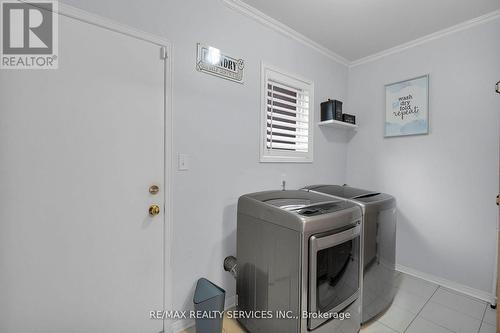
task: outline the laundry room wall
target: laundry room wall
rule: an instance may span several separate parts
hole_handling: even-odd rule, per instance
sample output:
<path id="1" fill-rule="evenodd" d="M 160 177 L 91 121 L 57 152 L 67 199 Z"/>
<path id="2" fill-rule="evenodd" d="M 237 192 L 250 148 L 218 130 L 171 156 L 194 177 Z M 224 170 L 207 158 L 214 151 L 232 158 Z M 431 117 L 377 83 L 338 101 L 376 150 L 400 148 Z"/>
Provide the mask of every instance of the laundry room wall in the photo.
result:
<path id="1" fill-rule="evenodd" d="M 382 191 L 395 195 L 398 201 L 399 215 L 397 238 L 397 261 L 399 268 L 485 298 L 491 298 L 493 294 L 498 213 L 495 198 L 498 191 L 499 125 L 500 96 L 494 92 L 494 85 L 500 78 L 500 45 L 497 41 L 500 28 L 500 20 L 496 19 L 364 64 L 352 67 L 349 76 L 349 107 L 359 121 L 359 130 L 349 143 L 346 181 L 350 185 Z M 425 74 L 430 74 L 430 134 L 421 136 L 384 138 L 384 85 Z"/>
<path id="2" fill-rule="evenodd" d="M 219 0 L 140 1 L 123 3 L 119 0 L 63 0 L 62 2 L 166 38 L 173 43 L 173 104 L 174 154 L 189 154 L 189 171 L 176 171 L 177 161 L 174 155 L 173 194 L 173 222 L 173 310 L 190 309 L 196 280 L 200 277 L 206 277 L 225 288 L 230 302 L 235 299 L 235 280 L 222 269 L 223 257 L 236 254 L 236 204 L 239 196 L 249 192 L 280 188 L 283 173 L 290 189 L 314 183 L 343 183 L 345 175 L 347 133 L 314 127 L 314 162 L 302 164 L 259 163 L 261 60 L 315 82 L 314 113 L 317 121 L 319 117 L 319 103 L 329 98 L 346 99 L 348 68 L 302 43 L 281 34 L 233 10 Z M 239 84 L 198 72 L 195 68 L 196 45 L 199 41 L 217 47 L 226 53 L 245 60 L 245 84 Z"/>

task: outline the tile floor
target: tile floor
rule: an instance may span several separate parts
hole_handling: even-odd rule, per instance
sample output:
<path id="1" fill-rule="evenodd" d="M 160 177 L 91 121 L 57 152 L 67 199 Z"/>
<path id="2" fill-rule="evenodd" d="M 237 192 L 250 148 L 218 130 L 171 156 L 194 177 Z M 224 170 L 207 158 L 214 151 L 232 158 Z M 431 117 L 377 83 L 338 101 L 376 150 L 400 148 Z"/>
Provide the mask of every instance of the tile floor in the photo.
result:
<path id="1" fill-rule="evenodd" d="M 403 274 L 398 277 L 398 291 L 391 307 L 379 318 L 363 328 L 360 333 L 491 333 L 496 333 L 496 312 L 485 302 L 447 289 L 432 283 Z M 247 333 L 236 321 L 225 318 L 223 324 L 223 333 Z M 194 327 L 181 333 L 195 333 Z"/>

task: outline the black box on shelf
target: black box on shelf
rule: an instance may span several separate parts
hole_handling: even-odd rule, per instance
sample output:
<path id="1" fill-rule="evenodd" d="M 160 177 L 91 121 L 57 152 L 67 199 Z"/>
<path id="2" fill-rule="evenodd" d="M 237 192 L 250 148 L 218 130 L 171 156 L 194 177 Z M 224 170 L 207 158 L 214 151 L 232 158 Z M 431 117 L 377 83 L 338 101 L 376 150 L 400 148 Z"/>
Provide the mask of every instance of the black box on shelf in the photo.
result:
<path id="1" fill-rule="evenodd" d="M 321 121 L 330 120 L 335 120 L 342 121 L 342 102 L 337 100 L 331 100 L 329 99 L 328 101 L 321 103 Z"/>
<path id="2" fill-rule="evenodd" d="M 352 124 L 356 124 L 355 117 L 354 115 L 348 114 L 343 114 L 342 117 L 342 121 L 348 123 Z"/>
<path id="3" fill-rule="evenodd" d="M 325 102 L 323 102 L 320 104 L 321 112 L 321 121 L 331 120 L 335 118 L 334 111 L 334 105 L 333 101 L 329 100 Z"/>
<path id="4" fill-rule="evenodd" d="M 342 107 L 342 102 L 340 101 L 334 100 L 335 108 L 335 118 L 336 120 L 341 121 L 343 120 Z"/>

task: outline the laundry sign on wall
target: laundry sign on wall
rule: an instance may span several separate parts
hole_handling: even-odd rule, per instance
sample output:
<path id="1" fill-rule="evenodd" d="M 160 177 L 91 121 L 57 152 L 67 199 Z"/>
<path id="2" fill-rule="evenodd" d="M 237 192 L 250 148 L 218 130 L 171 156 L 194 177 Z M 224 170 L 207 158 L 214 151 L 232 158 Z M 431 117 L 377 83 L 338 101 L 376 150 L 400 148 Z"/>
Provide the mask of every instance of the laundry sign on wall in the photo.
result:
<path id="1" fill-rule="evenodd" d="M 197 45 L 197 56 L 196 69 L 201 72 L 203 72 L 243 84 L 244 64 L 244 60 L 234 58 L 224 54 L 218 49 L 211 46 L 207 46 L 199 43 Z"/>
<path id="2" fill-rule="evenodd" d="M 428 95 L 429 75 L 425 75 L 418 77 L 386 85 L 385 88 L 385 137 L 404 136 L 411 135 L 428 134 L 428 130 L 429 124 L 428 120 L 429 102 Z"/>

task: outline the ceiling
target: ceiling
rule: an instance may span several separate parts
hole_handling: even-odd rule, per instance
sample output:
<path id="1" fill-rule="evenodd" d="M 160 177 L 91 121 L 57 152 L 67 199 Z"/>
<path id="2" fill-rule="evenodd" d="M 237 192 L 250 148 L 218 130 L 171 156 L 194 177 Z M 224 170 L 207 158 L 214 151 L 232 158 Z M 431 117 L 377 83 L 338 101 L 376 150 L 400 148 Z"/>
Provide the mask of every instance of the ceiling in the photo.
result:
<path id="1" fill-rule="evenodd" d="M 242 0 L 247 4 L 288 26 L 305 36 L 350 61 L 356 60 L 416 39 L 463 22 L 500 9 L 500 0 Z"/>

